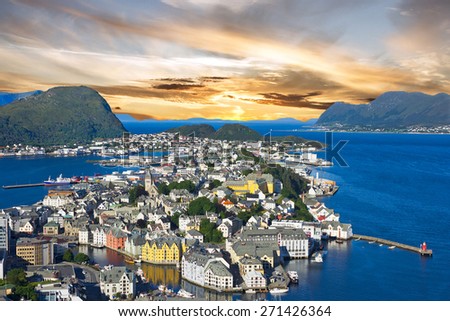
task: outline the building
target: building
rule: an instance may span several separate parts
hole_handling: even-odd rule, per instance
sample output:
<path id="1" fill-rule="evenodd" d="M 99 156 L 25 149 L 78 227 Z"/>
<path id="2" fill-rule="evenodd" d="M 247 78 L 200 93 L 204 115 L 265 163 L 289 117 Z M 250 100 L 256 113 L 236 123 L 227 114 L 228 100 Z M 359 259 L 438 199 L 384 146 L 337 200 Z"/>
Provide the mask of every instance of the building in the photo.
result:
<path id="1" fill-rule="evenodd" d="M 127 297 L 135 297 L 136 293 L 136 280 L 135 276 L 133 272 L 124 267 L 113 267 L 110 269 L 105 269 L 100 271 L 100 289 L 101 293 L 108 297 L 111 301 L 118 295 L 124 295 Z"/>
<path id="2" fill-rule="evenodd" d="M 181 267 L 182 278 L 200 286 L 211 288 L 217 290 L 233 289 L 233 276 L 229 270 L 230 266 L 218 253 L 212 254 L 202 248 L 192 248 L 182 256 Z"/>
<path id="3" fill-rule="evenodd" d="M 35 289 L 38 295 L 38 300 L 41 301 L 82 301 L 75 286 L 72 284 L 53 283 L 51 284 L 42 284 L 38 285 Z"/>
<path id="4" fill-rule="evenodd" d="M 255 289 L 262 289 L 266 288 L 267 284 L 267 281 L 263 274 L 259 271 L 252 270 L 243 275 L 243 280 L 246 288 Z"/>
<path id="5" fill-rule="evenodd" d="M 107 240 L 107 235 L 109 231 L 109 228 L 100 226 L 96 226 L 95 228 L 92 228 L 92 233 L 93 237 L 92 244 L 95 246 L 99 247 L 106 246 Z"/>
<path id="6" fill-rule="evenodd" d="M 146 242 L 145 236 L 137 234 L 133 234 L 129 236 L 128 236 L 125 243 L 125 251 L 131 255 L 133 257 L 137 258 L 141 256 L 142 254 L 142 248 L 143 246 Z"/>
<path id="7" fill-rule="evenodd" d="M 188 239 L 193 239 L 198 240 L 201 244 L 202 242 L 203 244 L 204 238 L 203 234 L 198 231 L 194 229 L 187 231 L 185 238 Z"/>
<path id="8" fill-rule="evenodd" d="M 346 224 L 334 221 L 330 221 L 328 222 L 323 222 L 322 225 L 322 233 L 327 235 L 332 238 L 343 239 L 347 240 L 348 239 L 352 238 L 353 235 L 352 228 L 351 224 Z"/>
<path id="9" fill-rule="evenodd" d="M 7 252 L 9 252 L 10 232 L 9 226 L 8 219 L 7 215 L 3 214 L 0 214 L 0 251 L 4 250 Z"/>
<path id="10" fill-rule="evenodd" d="M 64 190 L 58 191 L 54 190 L 50 190 L 43 200 L 43 204 L 44 206 L 57 207 L 62 207 L 72 202 L 73 191 L 65 191 Z"/>
<path id="11" fill-rule="evenodd" d="M 79 233 L 78 240 L 80 245 L 87 245 L 91 243 L 92 239 L 91 235 L 92 235 L 88 227 L 86 226 L 83 227 L 79 229 Z"/>
<path id="12" fill-rule="evenodd" d="M 1 249 L 0 252 L 0 280 L 4 279 L 5 275 L 5 267 L 6 255 L 7 255 L 5 250 L 3 249 Z"/>
<path id="13" fill-rule="evenodd" d="M 258 229 L 244 231 L 240 237 L 242 241 L 252 241 L 262 243 L 267 243 L 276 242 L 280 248 L 280 254 L 282 257 L 295 259 L 298 258 L 309 258 L 309 241 L 307 236 L 302 229 L 266 229 L 264 230 Z"/>
<path id="14" fill-rule="evenodd" d="M 121 229 L 114 227 L 109 230 L 109 231 L 106 236 L 106 247 L 108 247 L 112 249 L 121 250 L 125 248 L 125 243 L 127 236 L 128 235 L 121 230 Z"/>
<path id="15" fill-rule="evenodd" d="M 46 236 L 52 236 L 59 235 L 59 225 L 58 223 L 54 221 L 51 221 L 49 222 L 43 226 L 43 235 Z"/>
<path id="16" fill-rule="evenodd" d="M 20 222 L 19 229 L 19 233 L 32 234 L 33 234 L 34 230 L 34 227 L 32 223 L 31 224 L 31 219 L 26 219 L 28 220 L 21 220 Z"/>
<path id="17" fill-rule="evenodd" d="M 273 194 L 274 190 L 274 180 L 272 174 L 266 174 L 250 173 L 245 179 L 236 181 L 226 181 L 223 186 L 233 190 L 236 195 L 244 195 L 248 193 L 255 194 L 259 190 L 265 194 Z"/>
<path id="18" fill-rule="evenodd" d="M 46 240 L 34 238 L 18 238 L 16 245 L 16 256 L 22 259 L 26 264 L 35 265 L 42 265 L 53 264 L 54 258 L 53 248 L 53 244 Z"/>
<path id="19" fill-rule="evenodd" d="M 182 256 L 186 248 L 185 243 L 179 238 L 171 238 L 162 237 L 147 241 L 142 247 L 142 253 L 141 255 L 142 261 L 151 263 L 156 264 L 179 264 Z"/>

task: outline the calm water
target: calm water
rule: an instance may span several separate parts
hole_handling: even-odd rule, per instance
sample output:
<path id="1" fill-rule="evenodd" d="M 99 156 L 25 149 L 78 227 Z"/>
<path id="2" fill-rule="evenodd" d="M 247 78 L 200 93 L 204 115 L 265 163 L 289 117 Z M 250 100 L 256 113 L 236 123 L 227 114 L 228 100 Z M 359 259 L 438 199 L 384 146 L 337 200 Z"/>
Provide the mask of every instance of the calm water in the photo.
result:
<path id="1" fill-rule="evenodd" d="M 304 260 L 290 262 L 286 269 L 297 269 L 300 279 L 298 286 L 293 286 L 289 293 L 275 297 L 268 295 L 268 299 L 281 300 L 450 300 L 450 251 L 448 211 L 450 207 L 449 189 L 450 179 L 450 135 L 369 134 L 365 133 L 335 133 L 334 142 L 341 139 L 349 141 L 341 153 L 349 167 L 335 167 L 319 169 L 319 175 L 337 181 L 341 188 L 335 196 L 324 200 L 327 205 L 341 214 L 341 220 L 352 224 L 355 233 L 377 236 L 416 246 L 425 240 L 434 253 L 433 258 L 424 258 L 417 254 L 396 249 L 392 250 L 362 241 L 354 241 L 342 244 L 331 243 L 323 264 L 317 264 Z M 86 162 L 87 157 L 73 158 L 0 159 L 1 185 L 41 181 L 51 175 L 87 175 L 112 171 Z M 18 204 L 32 203 L 42 198 L 46 192 L 45 188 L 0 191 L 0 208 Z M 169 125 L 154 122 L 150 125 L 143 123 L 124 123 L 131 132 L 157 132 Z M 120 256 L 115 253 L 106 254 L 103 250 L 94 254 L 96 261 L 116 264 L 122 262 Z M 272 128 L 295 129 L 294 125 L 282 125 L 268 127 L 267 123 L 250 125 L 264 135 Z M 146 268 L 150 280 L 153 274 L 156 284 L 167 269 Z M 324 140 L 324 132 L 298 132 L 295 134 L 311 139 Z M 173 279 L 176 285 L 180 277 L 174 274 Z M 253 299 L 244 294 L 240 299 Z M 168 127 L 174 127 L 178 124 L 174 122 Z"/>

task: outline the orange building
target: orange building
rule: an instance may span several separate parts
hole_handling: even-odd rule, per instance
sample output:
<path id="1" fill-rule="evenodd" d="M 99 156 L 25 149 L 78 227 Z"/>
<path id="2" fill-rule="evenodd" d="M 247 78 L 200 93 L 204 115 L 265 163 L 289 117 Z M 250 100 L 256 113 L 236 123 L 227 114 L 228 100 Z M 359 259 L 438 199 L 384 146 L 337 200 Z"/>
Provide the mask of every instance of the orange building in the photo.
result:
<path id="1" fill-rule="evenodd" d="M 118 228 L 112 228 L 108 233 L 106 239 L 106 247 L 113 248 L 111 249 L 121 250 L 125 248 L 125 243 L 127 236 L 123 231 Z"/>

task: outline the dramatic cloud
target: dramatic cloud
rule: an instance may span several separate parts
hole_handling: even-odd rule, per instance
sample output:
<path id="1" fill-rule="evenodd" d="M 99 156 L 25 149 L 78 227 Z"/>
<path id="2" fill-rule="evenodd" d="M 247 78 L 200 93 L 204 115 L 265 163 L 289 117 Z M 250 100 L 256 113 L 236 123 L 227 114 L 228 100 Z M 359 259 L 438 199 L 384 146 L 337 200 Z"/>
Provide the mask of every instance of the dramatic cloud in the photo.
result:
<path id="1" fill-rule="evenodd" d="M 241 119 L 267 119 L 285 117 L 304 119 L 316 117 L 334 101 L 362 102 L 389 90 L 423 91 L 429 93 L 450 91 L 449 6 L 446 1 L 392 0 L 368 1 L 355 0 L 331 1 L 283 0 L 225 1 L 214 0 L 114 1 L 9 0 L 0 2 L 0 91 L 24 91 L 47 88 L 56 85 L 90 85 L 104 95 L 112 106 L 121 106 L 115 112 L 132 113 L 138 117 L 153 117 L 157 119 L 199 117 Z"/>

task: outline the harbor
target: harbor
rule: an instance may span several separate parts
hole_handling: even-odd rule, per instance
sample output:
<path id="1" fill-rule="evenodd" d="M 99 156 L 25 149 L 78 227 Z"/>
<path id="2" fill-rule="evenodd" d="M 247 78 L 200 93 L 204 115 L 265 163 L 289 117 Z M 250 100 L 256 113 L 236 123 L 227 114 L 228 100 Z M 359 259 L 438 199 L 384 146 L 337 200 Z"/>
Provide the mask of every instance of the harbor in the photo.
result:
<path id="1" fill-rule="evenodd" d="M 11 189 L 26 188 L 35 187 L 44 186 L 44 183 L 31 183 L 29 184 L 25 184 L 7 185 L 3 185 L 2 188 L 5 189 Z"/>
<path id="2" fill-rule="evenodd" d="M 353 237 L 354 240 L 362 240 L 367 241 L 370 243 L 377 243 L 377 244 L 389 246 L 390 249 L 394 249 L 397 248 L 405 250 L 414 252 L 422 255 L 423 256 L 432 256 L 433 252 L 432 250 L 426 247 L 426 242 L 422 243 L 420 247 L 416 247 L 384 239 L 375 237 L 357 234 L 354 234 Z"/>

